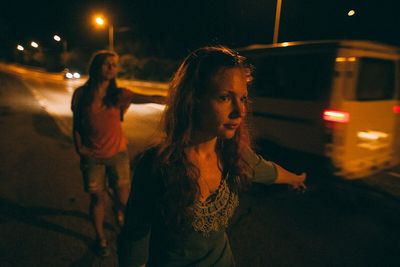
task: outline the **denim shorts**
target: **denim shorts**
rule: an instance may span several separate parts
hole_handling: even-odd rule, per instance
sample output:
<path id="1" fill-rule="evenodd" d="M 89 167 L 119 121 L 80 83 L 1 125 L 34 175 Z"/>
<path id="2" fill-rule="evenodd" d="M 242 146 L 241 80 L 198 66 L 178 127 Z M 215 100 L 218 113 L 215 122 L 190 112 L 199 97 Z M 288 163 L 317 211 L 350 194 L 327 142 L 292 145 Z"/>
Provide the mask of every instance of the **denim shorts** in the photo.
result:
<path id="1" fill-rule="evenodd" d="M 103 191 L 110 186 L 114 188 L 119 187 L 129 186 L 131 181 L 130 172 L 130 167 L 129 156 L 127 151 L 122 151 L 113 156 L 109 158 L 102 159 L 82 156 L 80 160 L 80 167 L 83 177 L 84 183 L 84 187 L 85 191 L 91 193 Z"/>

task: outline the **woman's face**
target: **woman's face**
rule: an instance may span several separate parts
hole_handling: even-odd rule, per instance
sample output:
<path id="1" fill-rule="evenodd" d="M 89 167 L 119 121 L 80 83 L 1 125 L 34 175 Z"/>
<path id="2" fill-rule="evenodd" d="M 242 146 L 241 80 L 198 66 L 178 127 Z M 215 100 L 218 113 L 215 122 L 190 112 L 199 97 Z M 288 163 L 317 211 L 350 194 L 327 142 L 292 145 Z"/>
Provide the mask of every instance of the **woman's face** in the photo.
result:
<path id="1" fill-rule="evenodd" d="M 246 104 L 248 95 L 247 86 L 247 76 L 245 71 L 243 68 L 235 67 L 230 68 L 222 68 L 215 73 L 210 82 L 205 95 L 202 96 L 199 101 L 199 112 L 197 116 L 199 117 L 195 130 L 200 134 L 207 138 L 212 138 L 216 137 L 226 139 L 234 137 L 236 131 L 244 118 L 246 111 Z"/>
<path id="2" fill-rule="evenodd" d="M 101 76 L 103 79 L 104 80 L 110 80 L 116 77 L 117 72 L 117 68 L 118 58 L 115 56 L 108 56 L 103 63 L 101 67 Z"/>

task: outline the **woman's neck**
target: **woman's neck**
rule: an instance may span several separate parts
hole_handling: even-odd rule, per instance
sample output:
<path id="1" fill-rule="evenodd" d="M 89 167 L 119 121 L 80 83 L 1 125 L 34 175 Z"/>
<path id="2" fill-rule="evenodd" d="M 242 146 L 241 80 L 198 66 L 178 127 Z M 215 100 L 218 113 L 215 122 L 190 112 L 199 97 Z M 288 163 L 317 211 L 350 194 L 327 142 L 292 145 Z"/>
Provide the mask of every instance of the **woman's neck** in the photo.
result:
<path id="1" fill-rule="evenodd" d="M 186 149 L 187 153 L 193 154 L 191 153 L 193 153 L 197 155 L 199 157 L 209 157 L 210 155 L 214 155 L 216 152 L 216 147 L 217 139 L 216 137 L 208 140 L 198 140 L 197 142 L 193 142 L 193 144 Z"/>
<path id="2" fill-rule="evenodd" d="M 101 81 L 96 87 L 96 95 L 100 98 L 102 99 L 105 95 L 108 87 L 109 85 L 109 81 Z"/>

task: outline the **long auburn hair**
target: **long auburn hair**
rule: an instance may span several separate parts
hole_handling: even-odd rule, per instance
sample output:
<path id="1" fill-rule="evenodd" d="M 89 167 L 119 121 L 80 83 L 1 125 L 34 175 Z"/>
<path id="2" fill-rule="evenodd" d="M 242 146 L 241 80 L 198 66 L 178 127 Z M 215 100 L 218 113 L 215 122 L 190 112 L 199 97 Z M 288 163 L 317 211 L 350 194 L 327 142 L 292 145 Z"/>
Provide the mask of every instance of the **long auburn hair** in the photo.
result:
<path id="1" fill-rule="evenodd" d="M 222 46 L 207 46 L 199 49 L 189 54 L 177 70 L 170 84 L 170 93 L 163 119 L 164 139 L 158 150 L 158 163 L 162 172 L 165 193 L 162 200 L 163 212 L 168 225 L 174 226 L 178 229 L 185 224 L 192 215 L 190 208 L 200 193 L 198 182 L 199 171 L 188 159 L 184 151 L 191 143 L 196 121 L 197 100 L 207 93 L 211 79 L 221 68 L 242 68 L 248 72 L 251 81 L 251 67 L 246 62 L 245 58 L 229 48 Z M 223 166 L 224 172 L 229 171 L 228 182 L 233 188 L 238 189 L 248 184 L 252 170 L 241 157 L 241 150 L 251 144 L 246 123 L 243 121 L 232 139 L 222 140 L 217 140 L 217 152 Z"/>
<path id="2" fill-rule="evenodd" d="M 94 53 L 90 61 L 88 70 L 89 78 L 83 86 L 83 91 L 81 99 L 81 108 L 87 108 L 93 101 L 96 88 L 102 81 L 101 70 L 102 72 L 102 66 L 108 57 L 117 57 L 118 59 L 118 54 L 116 52 L 107 50 L 101 50 Z M 119 95 L 122 91 L 117 87 L 116 78 L 111 79 L 105 95 L 103 99 L 103 104 L 108 107 L 115 106 L 117 105 Z"/>

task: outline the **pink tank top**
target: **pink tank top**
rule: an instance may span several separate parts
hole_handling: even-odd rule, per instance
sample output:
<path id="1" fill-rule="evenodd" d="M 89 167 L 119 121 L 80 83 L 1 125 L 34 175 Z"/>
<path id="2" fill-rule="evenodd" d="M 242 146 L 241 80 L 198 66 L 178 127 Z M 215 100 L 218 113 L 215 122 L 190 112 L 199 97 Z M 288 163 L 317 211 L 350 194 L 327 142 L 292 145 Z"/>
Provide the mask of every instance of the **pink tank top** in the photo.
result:
<path id="1" fill-rule="evenodd" d="M 101 158 L 108 158 L 113 156 L 118 153 L 127 149 L 128 140 L 123 132 L 121 121 L 121 112 L 126 111 L 132 101 L 133 95 L 129 90 L 123 89 L 117 105 L 115 107 L 111 107 L 91 105 L 87 110 L 83 120 L 81 122 L 81 128 L 80 132 L 82 140 L 85 140 L 84 145 L 91 149 L 96 157 Z M 83 88 L 79 88 L 74 95 L 72 102 L 72 110 L 75 111 L 80 97 L 81 97 Z"/>

